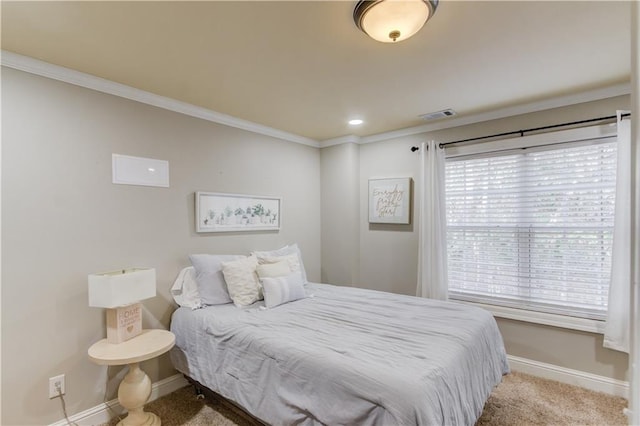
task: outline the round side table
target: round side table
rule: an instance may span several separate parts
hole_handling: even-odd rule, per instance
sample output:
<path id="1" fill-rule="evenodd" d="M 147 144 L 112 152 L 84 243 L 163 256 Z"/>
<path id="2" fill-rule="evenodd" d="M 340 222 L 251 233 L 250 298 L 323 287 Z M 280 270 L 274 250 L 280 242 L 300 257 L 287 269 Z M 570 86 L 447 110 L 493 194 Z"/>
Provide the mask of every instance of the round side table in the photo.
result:
<path id="1" fill-rule="evenodd" d="M 145 412 L 143 408 L 151 393 L 151 383 L 149 377 L 139 366 L 140 362 L 154 358 L 168 351 L 175 345 L 175 335 L 169 331 L 158 329 L 143 330 L 141 334 L 127 341 L 117 344 L 108 343 L 106 339 L 102 339 L 91 346 L 88 350 L 88 356 L 94 362 L 100 365 L 129 365 L 129 370 L 118 387 L 118 400 L 121 405 L 128 410 L 129 415 L 117 424 L 120 426 L 159 426 L 161 422 L 159 417 L 153 413 Z"/>

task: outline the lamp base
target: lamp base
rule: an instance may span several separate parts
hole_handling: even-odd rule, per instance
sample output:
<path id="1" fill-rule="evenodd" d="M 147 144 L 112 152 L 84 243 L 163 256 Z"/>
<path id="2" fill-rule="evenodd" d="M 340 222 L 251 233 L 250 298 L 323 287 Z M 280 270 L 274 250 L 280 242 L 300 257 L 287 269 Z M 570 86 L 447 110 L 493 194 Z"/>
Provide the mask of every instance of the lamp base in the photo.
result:
<path id="1" fill-rule="evenodd" d="M 141 303 L 135 303 L 130 305 L 114 308 L 106 309 L 107 337 L 108 343 L 117 344 L 128 340 L 140 334 L 142 330 L 142 307 Z"/>
<path id="2" fill-rule="evenodd" d="M 143 423 L 134 423 L 127 415 L 122 421 L 118 422 L 116 426 L 161 426 L 161 420 L 156 414 L 148 412 L 144 412 Z"/>
<path id="3" fill-rule="evenodd" d="M 149 378 L 144 371 L 139 368 L 139 363 L 134 363 L 129 365 L 129 369 L 122 381 L 118 390 L 118 400 L 122 406 L 128 410 L 128 415 L 118 423 L 118 426 L 161 426 L 161 420 L 156 414 L 144 411 L 144 405 L 147 401 L 151 393 L 151 383 Z"/>

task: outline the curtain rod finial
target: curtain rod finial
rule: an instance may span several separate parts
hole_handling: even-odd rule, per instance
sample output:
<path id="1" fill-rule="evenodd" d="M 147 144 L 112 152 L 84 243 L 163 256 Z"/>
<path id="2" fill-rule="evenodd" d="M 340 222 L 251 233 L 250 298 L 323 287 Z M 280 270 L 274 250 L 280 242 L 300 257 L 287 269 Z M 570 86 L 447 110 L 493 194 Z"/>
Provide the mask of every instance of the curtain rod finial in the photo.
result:
<path id="1" fill-rule="evenodd" d="M 415 146 L 412 146 L 411 148 L 411 152 L 415 152 L 419 150 L 419 147 Z"/>

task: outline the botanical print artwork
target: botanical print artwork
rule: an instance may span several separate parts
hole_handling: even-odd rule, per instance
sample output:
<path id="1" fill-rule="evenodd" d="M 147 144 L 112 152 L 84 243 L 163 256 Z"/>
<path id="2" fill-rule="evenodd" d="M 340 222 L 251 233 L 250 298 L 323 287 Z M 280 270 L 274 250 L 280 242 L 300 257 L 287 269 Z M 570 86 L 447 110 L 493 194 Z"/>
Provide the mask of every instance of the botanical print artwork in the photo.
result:
<path id="1" fill-rule="evenodd" d="M 369 223 L 385 223 L 410 224 L 410 212 L 411 182 L 410 178 L 398 178 L 396 179 L 373 179 L 369 180 Z"/>
<path id="2" fill-rule="evenodd" d="M 196 208 L 197 232 L 214 232 L 256 230 L 277 230 L 280 226 L 280 198 L 239 195 L 233 194 L 211 193 L 197 192 L 196 197 Z"/>

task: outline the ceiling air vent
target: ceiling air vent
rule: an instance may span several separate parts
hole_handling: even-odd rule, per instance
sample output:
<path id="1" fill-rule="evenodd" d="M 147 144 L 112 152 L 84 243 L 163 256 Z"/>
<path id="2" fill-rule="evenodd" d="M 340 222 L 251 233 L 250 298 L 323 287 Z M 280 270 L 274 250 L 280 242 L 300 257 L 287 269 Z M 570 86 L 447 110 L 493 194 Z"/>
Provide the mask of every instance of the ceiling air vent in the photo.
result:
<path id="1" fill-rule="evenodd" d="M 456 115 L 455 111 L 451 109 L 447 109 L 439 111 L 425 114 L 418 116 L 422 119 L 426 121 L 434 120 L 449 117 Z"/>

